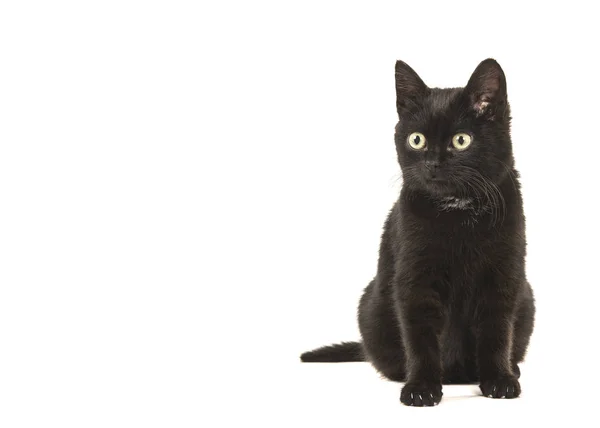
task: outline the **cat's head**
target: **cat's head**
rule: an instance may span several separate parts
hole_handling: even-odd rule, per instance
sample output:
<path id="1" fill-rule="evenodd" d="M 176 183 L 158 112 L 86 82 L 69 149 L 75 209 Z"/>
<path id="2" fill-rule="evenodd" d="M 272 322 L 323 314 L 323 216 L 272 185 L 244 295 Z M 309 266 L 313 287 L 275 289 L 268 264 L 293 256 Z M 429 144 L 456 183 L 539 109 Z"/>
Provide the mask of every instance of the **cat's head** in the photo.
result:
<path id="1" fill-rule="evenodd" d="M 463 197 L 469 195 L 475 196 L 487 182 L 498 184 L 513 167 L 513 160 L 510 136 L 510 114 L 507 96 L 505 76 L 499 64 L 494 59 L 487 59 L 478 65 L 464 88 L 439 89 L 427 87 L 414 70 L 404 62 L 397 61 L 395 69 L 397 101 L 399 121 L 396 127 L 395 140 L 398 158 L 402 171 L 404 186 L 436 196 L 446 196 Z"/>

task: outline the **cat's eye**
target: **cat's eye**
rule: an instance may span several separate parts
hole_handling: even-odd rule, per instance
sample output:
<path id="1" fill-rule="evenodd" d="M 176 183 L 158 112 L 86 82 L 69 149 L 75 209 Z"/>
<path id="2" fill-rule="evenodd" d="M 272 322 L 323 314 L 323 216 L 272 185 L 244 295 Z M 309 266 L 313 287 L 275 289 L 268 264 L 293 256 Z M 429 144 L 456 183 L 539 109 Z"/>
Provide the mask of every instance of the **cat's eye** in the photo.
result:
<path id="1" fill-rule="evenodd" d="M 460 150 L 464 150 L 470 145 L 472 141 L 472 137 L 468 134 L 464 133 L 457 133 L 452 139 L 452 144 L 455 149 Z"/>
<path id="2" fill-rule="evenodd" d="M 409 145 L 414 149 L 419 150 L 423 149 L 425 147 L 426 141 L 425 137 L 422 133 L 416 132 L 409 134 L 408 141 Z"/>

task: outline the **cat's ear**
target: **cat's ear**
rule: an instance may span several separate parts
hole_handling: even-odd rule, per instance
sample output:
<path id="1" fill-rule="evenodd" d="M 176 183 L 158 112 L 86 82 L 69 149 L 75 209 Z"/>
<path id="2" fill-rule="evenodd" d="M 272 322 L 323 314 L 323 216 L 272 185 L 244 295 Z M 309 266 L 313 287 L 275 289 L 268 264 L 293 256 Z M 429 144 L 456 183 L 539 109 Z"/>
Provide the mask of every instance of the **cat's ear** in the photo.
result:
<path id="1" fill-rule="evenodd" d="M 416 102 L 414 101 L 423 96 L 426 92 L 428 88 L 427 87 L 418 75 L 409 65 L 402 61 L 398 60 L 395 65 L 395 78 L 397 99 L 396 101 L 398 113 L 400 114 Z"/>
<path id="2" fill-rule="evenodd" d="M 465 91 L 469 98 L 470 107 L 476 112 L 477 116 L 485 115 L 491 119 L 497 114 L 504 111 L 504 107 L 507 103 L 506 82 L 505 76 L 503 71 L 499 64 L 493 59 L 486 59 L 480 63 L 473 73 L 465 89 Z"/>

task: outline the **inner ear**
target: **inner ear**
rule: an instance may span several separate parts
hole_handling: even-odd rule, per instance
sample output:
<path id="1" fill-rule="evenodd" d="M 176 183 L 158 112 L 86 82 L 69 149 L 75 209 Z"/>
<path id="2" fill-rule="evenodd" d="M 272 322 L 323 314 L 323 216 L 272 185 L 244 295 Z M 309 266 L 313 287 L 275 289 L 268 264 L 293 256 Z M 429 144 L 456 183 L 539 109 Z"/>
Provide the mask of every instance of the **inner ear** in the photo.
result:
<path id="1" fill-rule="evenodd" d="M 480 63 L 473 73 L 465 89 L 468 95 L 471 106 L 478 116 L 488 113 L 493 115 L 501 110 L 506 103 L 506 82 L 504 72 L 498 63 L 493 59 L 486 59 Z"/>
<path id="2" fill-rule="evenodd" d="M 418 75 L 409 65 L 402 61 L 398 60 L 395 66 L 395 77 L 397 101 L 396 99 L 397 109 L 399 114 L 414 105 L 416 100 L 425 95 L 428 88 Z"/>

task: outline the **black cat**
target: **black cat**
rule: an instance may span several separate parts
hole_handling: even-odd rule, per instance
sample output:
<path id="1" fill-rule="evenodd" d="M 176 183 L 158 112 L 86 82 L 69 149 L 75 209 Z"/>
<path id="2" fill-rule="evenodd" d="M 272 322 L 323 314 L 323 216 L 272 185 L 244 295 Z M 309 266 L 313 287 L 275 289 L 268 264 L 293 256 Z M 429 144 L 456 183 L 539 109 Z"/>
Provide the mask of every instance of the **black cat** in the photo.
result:
<path id="1" fill-rule="evenodd" d="M 520 395 L 518 363 L 523 360 L 533 328 L 535 311 L 533 294 L 525 274 L 525 224 L 518 174 L 514 167 L 510 133 L 510 114 L 504 73 L 496 60 L 488 59 L 479 64 L 465 88 L 440 89 L 427 87 L 413 69 L 400 60 L 395 67 L 398 119 L 394 142 L 403 178 L 403 189 L 385 224 L 380 247 L 377 275 L 366 288 L 360 302 L 358 318 L 362 341 L 328 346 L 304 353 L 300 359 L 305 362 L 370 361 L 379 372 L 394 381 L 405 381 L 400 398 L 402 403 L 415 406 L 433 406 L 441 401 L 443 383 L 479 383 L 483 395 L 495 398 L 514 398 Z"/>

